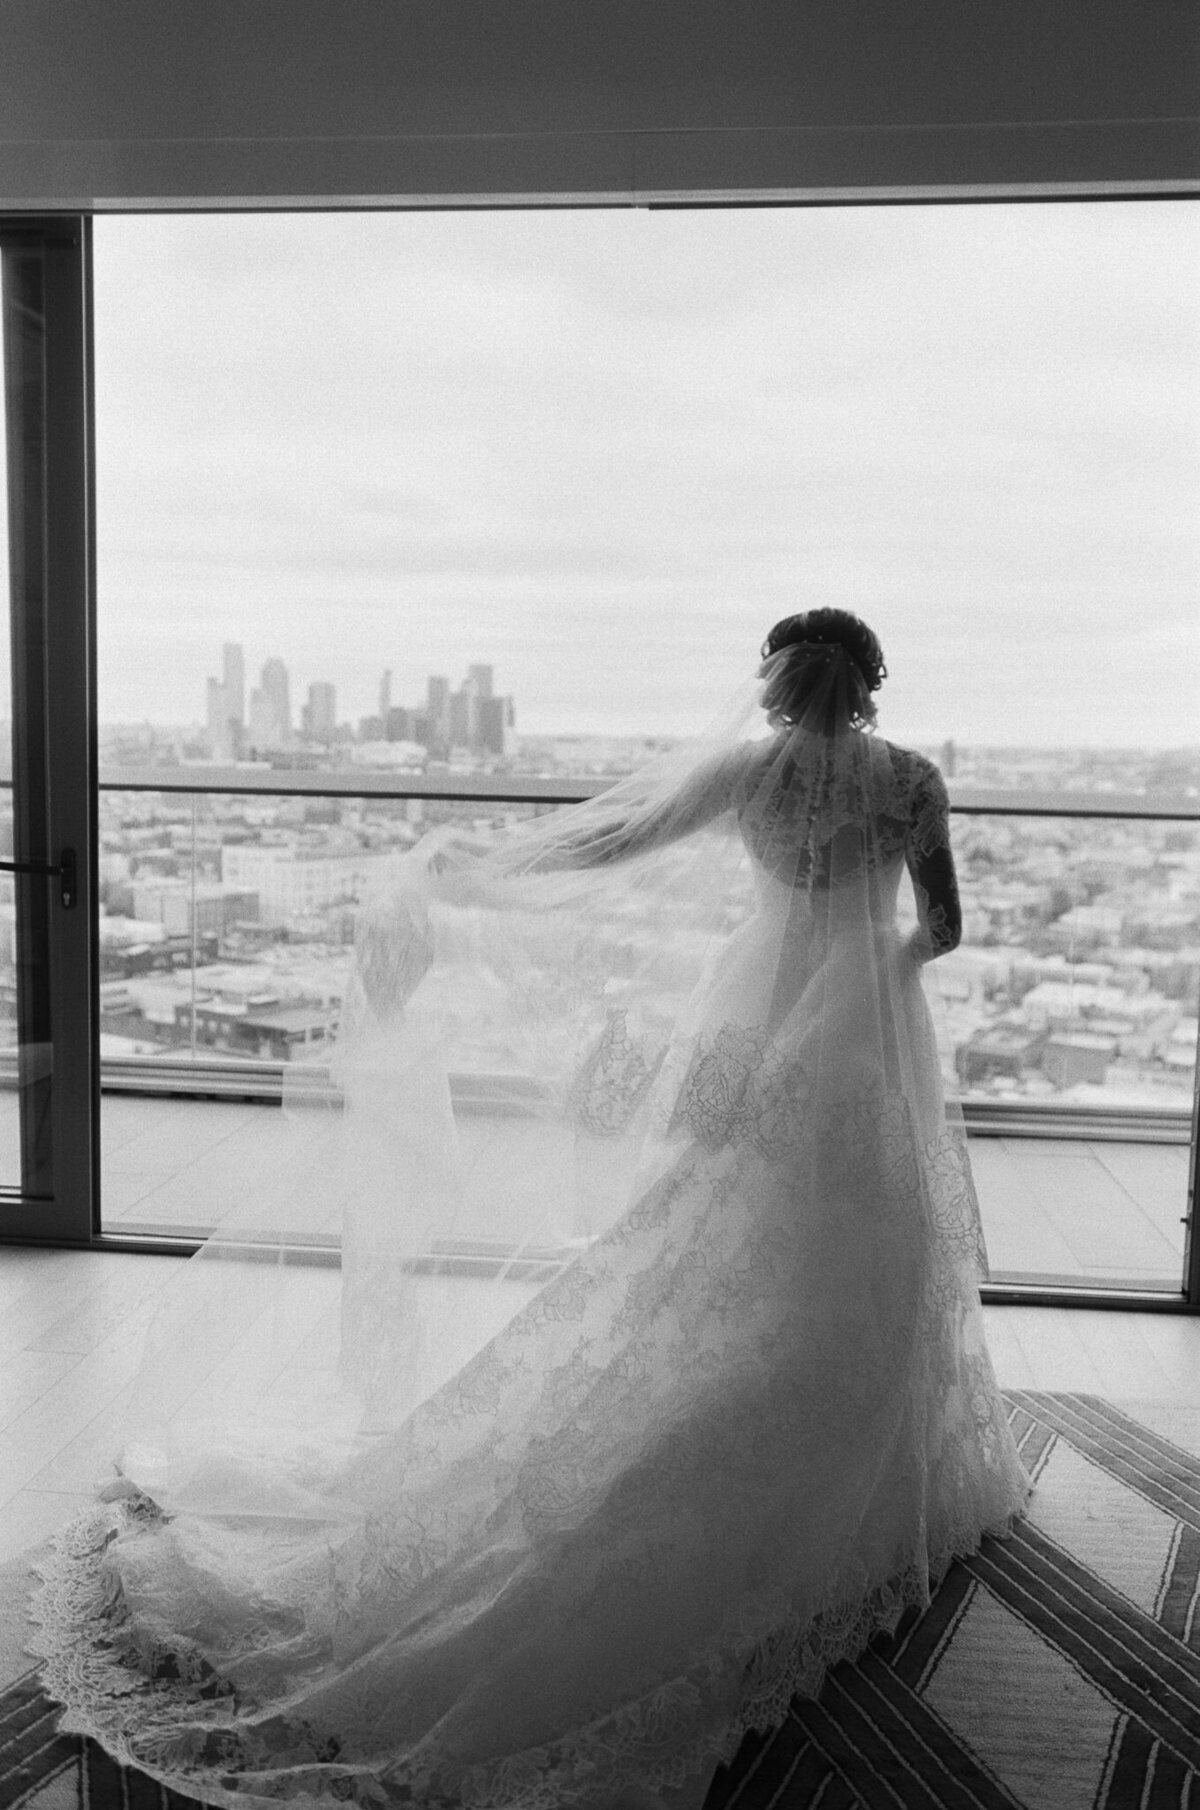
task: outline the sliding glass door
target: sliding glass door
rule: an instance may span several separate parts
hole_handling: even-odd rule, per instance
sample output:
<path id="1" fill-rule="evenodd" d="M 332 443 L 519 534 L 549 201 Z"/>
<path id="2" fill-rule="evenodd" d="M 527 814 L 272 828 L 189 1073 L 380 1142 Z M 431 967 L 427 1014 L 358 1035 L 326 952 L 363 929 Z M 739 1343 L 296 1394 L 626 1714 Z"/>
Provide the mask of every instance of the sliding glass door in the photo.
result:
<path id="1" fill-rule="evenodd" d="M 5 573 L 0 651 L 0 1236 L 54 1241 L 88 1239 L 94 1222 L 95 1068 L 92 1027 L 90 845 L 92 712 L 89 706 L 89 616 L 86 237 L 80 222 L 0 224 L 4 424 L 0 517 Z"/>

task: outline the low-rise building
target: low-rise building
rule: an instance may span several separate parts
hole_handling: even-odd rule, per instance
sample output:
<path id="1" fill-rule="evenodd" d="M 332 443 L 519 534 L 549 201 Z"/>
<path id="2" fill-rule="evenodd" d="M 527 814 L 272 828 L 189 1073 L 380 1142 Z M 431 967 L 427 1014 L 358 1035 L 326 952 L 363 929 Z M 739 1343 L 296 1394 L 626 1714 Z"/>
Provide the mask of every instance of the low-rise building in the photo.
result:
<path id="1" fill-rule="evenodd" d="M 365 849 L 352 854 L 330 854 L 285 846 L 226 845 L 221 852 L 222 878 L 225 886 L 255 893 L 259 901 L 259 915 L 265 924 L 282 925 L 295 918 L 307 917 L 324 906 L 357 897 L 378 871 L 379 853 Z"/>
<path id="2" fill-rule="evenodd" d="M 1046 1075 L 1058 1088 L 1067 1088 L 1079 1083 L 1103 1084 L 1110 1064 L 1116 1052 L 1116 1043 L 1111 1037 L 1081 1032 L 1056 1034 L 1047 1039 L 1041 1053 L 1041 1064 Z"/>
<path id="3" fill-rule="evenodd" d="M 1155 1056 L 1164 1068 L 1185 1077 L 1194 1071 L 1197 1063 L 1197 1046 L 1200 1035 L 1200 1023 L 1195 1016 L 1182 1016 L 1166 1036 L 1159 1040 L 1155 1048 Z"/>
<path id="4" fill-rule="evenodd" d="M 144 921 L 160 923 L 167 935 L 215 934 L 219 936 L 235 923 L 257 920 L 259 913 L 259 897 L 253 890 L 212 882 L 193 884 L 187 880 L 138 882 L 133 887 L 133 916 Z"/>
<path id="5" fill-rule="evenodd" d="M 1046 1030 L 1033 1026 L 1010 1023 L 996 1023 L 978 1031 L 954 1053 L 956 1070 L 962 1086 L 969 1087 L 997 1077 L 1015 1079 L 1025 1070 L 1037 1068 L 1047 1040 Z"/>
<path id="6" fill-rule="evenodd" d="M 213 1000 L 196 1003 L 194 1030 L 197 1045 L 231 1055 L 282 1062 L 295 1060 L 328 1043 L 337 1028 L 338 1008 L 306 1001 L 263 1000 L 241 1003 Z M 192 1006 L 181 1003 L 175 1010 L 176 1028 L 181 1038 L 193 1033 Z"/>

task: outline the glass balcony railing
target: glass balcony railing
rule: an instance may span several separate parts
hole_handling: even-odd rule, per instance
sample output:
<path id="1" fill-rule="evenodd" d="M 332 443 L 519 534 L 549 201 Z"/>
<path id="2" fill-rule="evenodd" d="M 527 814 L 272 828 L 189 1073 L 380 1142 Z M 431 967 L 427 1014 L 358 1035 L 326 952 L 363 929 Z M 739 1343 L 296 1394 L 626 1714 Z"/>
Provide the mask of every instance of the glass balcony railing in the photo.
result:
<path id="1" fill-rule="evenodd" d="M 428 828 L 450 822 L 476 829 L 565 803 L 599 790 L 605 781 L 474 773 L 408 774 L 155 768 L 111 771 L 102 780 L 100 820 L 101 1057 L 105 1087 L 277 1093 L 284 1064 L 316 1056 L 335 1032 L 360 897 L 387 857 L 413 847 Z M 1072 1128 L 1159 1140 L 1186 1139 L 1193 1109 L 1200 988 L 1200 801 L 1065 793 L 975 791 L 955 795 L 955 839 L 964 911 L 963 944 L 934 968 L 943 1063 L 972 1124 L 1063 1135 Z"/>

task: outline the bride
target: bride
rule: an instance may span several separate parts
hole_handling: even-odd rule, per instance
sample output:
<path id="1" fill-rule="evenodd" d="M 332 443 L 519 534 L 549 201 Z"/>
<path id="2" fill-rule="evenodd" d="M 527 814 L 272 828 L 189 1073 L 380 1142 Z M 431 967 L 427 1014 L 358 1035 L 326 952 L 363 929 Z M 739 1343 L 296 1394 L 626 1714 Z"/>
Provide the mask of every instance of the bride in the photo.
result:
<path id="1" fill-rule="evenodd" d="M 700 1804 L 715 1765 L 915 1604 L 956 1555 L 1009 1528 L 1028 1491 L 984 1345 L 977 1289 L 985 1261 L 963 1130 L 948 1114 L 920 969 L 959 940 L 945 788 L 932 763 L 872 733 L 884 659 L 874 634 L 851 614 L 824 608 L 772 628 L 753 690 L 714 733 L 575 808 L 553 812 L 478 846 L 431 832 L 363 912 L 339 1050 L 324 1068 L 298 1071 L 270 1174 L 181 1273 L 151 1334 L 116 1479 L 48 1561 L 38 1613 L 49 1688 L 66 1706 L 66 1723 L 182 1793 L 229 1806 L 361 1804 L 583 1810 Z"/>

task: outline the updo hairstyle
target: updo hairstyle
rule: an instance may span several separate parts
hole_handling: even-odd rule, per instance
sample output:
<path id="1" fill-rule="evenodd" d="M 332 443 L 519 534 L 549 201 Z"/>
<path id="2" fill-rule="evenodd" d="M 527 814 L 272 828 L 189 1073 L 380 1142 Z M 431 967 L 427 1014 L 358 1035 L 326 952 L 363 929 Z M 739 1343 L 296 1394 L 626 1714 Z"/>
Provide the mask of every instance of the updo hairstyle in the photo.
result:
<path id="1" fill-rule="evenodd" d="M 869 694 L 879 690 L 887 671 L 880 642 L 872 630 L 850 611 L 823 607 L 784 618 L 772 627 L 763 645 L 763 675 L 766 679 L 762 702 L 772 720 L 790 725 L 799 724 L 828 733 L 844 727 L 860 728 L 874 725 L 876 713 Z M 833 658 L 839 657 L 846 683 L 831 683 Z M 778 658 L 794 647 L 797 655 L 793 660 Z M 831 656 L 821 657 L 825 647 Z"/>

